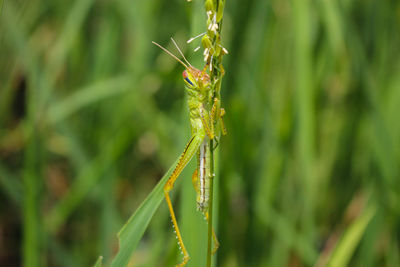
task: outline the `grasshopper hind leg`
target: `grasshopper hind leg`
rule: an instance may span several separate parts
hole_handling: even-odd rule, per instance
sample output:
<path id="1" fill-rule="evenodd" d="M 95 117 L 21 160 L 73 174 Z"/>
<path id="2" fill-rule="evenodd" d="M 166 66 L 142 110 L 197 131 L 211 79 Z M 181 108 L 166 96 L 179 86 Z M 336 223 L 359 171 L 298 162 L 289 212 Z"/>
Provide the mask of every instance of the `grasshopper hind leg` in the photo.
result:
<path id="1" fill-rule="evenodd" d="M 179 267 L 186 265 L 187 262 L 189 261 L 190 257 L 184 245 L 183 240 L 178 227 L 177 222 L 170 198 L 168 192 L 165 192 L 165 190 L 164 190 L 165 196 L 169 209 L 173 225 L 174 231 L 178 240 L 178 244 L 181 251 L 183 255 L 183 259 L 182 263 L 178 264 Z"/>
<path id="2" fill-rule="evenodd" d="M 181 155 L 178 163 L 173 172 L 169 178 L 164 186 L 164 193 L 167 204 L 170 212 L 171 218 L 176 236 L 178 240 L 178 244 L 180 248 L 183 255 L 183 259 L 182 263 L 181 263 L 176 266 L 182 267 L 188 262 L 190 258 L 188 253 L 184 245 L 183 241 L 177 222 L 172 203 L 170 198 L 169 193 L 173 188 L 176 180 L 184 168 L 189 162 L 195 154 L 203 140 L 205 135 L 201 134 L 197 134 L 192 136 L 192 137 L 187 144 L 184 151 Z"/>

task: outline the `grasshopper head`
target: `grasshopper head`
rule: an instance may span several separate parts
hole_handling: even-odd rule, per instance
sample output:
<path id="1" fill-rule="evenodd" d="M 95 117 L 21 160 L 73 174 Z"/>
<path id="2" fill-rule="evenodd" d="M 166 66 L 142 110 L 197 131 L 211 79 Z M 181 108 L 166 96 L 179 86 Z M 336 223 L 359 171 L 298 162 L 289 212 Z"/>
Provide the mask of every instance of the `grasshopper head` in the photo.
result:
<path id="1" fill-rule="evenodd" d="M 185 83 L 188 87 L 192 89 L 203 90 L 209 85 L 210 81 L 208 74 L 193 67 L 190 67 L 183 71 L 183 78 Z"/>
<path id="2" fill-rule="evenodd" d="M 198 85 L 196 80 L 194 76 L 189 69 L 185 70 L 184 70 L 182 74 L 183 75 L 183 79 L 185 83 L 189 88 L 193 89 L 198 88 Z"/>

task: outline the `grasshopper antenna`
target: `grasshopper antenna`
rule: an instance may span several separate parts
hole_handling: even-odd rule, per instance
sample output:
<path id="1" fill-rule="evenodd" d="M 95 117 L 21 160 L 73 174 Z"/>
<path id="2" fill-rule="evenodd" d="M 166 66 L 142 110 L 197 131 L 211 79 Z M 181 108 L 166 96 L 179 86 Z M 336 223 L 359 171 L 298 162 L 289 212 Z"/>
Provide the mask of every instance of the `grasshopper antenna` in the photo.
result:
<path id="1" fill-rule="evenodd" d="M 192 66 L 185 57 L 184 55 L 175 41 L 171 36 L 172 43 L 173 42 L 180 54 L 188 65 L 191 67 L 192 67 Z"/>
<path id="2" fill-rule="evenodd" d="M 153 41 L 151 42 L 160 48 L 176 60 L 180 63 L 187 69 L 189 69 L 189 67 L 182 61 L 169 51 L 165 48 L 159 44 Z M 185 61 L 190 65 L 188 66 L 193 67 L 187 62 L 186 58 Z"/>

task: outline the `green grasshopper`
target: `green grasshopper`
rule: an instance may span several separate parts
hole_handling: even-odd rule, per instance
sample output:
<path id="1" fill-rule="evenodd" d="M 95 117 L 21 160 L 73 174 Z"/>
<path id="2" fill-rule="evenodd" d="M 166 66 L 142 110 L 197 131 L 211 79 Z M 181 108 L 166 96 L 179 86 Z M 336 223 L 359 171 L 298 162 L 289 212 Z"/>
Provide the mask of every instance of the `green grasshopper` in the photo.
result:
<path id="1" fill-rule="evenodd" d="M 188 96 L 188 102 L 191 130 L 191 137 L 179 159 L 179 161 L 173 172 L 167 181 L 164 187 L 165 198 L 168 205 L 173 224 L 181 251 L 183 255 L 183 262 L 176 266 L 184 266 L 190 259 L 189 255 L 184 245 L 170 198 L 169 193 L 173 188 L 175 182 L 185 167 L 197 152 L 197 167 L 192 176 L 192 181 L 197 194 L 196 200 L 197 204 L 197 209 L 203 213 L 208 223 L 208 214 L 210 191 L 210 181 L 214 176 L 210 169 L 211 153 L 209 143 L 210 139 L 216 140 L 216 129 L 221 129 L 223 136 L 227 133 L 222 118 L 226 111 L 220 107 L 220 100 L 214 97 L 211 87 L 210 76 L 206 73 L 207 65 L 202 72 L 190 64 L 186 59 L 174 40 L 171 38 L 174 44 L 183 58 L 186 64 L 165 48 L 154 42 L 153 43 L 162 49 L 185 67 L 183 74 L 183 78 Z M 219 243 L 213 230 L 214 247 L 213 254 L 219 248 Z"/>

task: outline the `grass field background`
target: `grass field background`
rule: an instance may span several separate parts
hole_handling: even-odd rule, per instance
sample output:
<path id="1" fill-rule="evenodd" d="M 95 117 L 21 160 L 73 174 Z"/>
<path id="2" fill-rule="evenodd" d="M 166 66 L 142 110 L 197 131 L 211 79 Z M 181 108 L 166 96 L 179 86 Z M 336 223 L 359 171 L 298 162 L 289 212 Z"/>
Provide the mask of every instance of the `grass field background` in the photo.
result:
<path id="1" fill-rule="evenodd" d="M 364 0 L 270 0 L 226 1 L 221 41 L 230 53 L 224 57 L 225 74 L 221 91 L 228 135 L 221 138 L 218 150 L 215 222 L 217 235 L 221 244 L 215 259 L 216 266 L 400 266 L 400 119 L 400 2 Z M 200 41 L 185 44 L 189 38 L 205 31 L 206 19 L 202 1 L 163 0 L 76 0 L 72 1 L 4 0 L 0 19 L 0 266 L 55 266 L 70 267 L 91 266 L 101 254 L 107 266 L 118 250 L 117 233 L 179 156 L 189 138 L 189 125 L 181 66 L 150 42 L 155 41 L 175 52 L 169 38 L 174 37 L 195 67 L 203 68 L 201 51 L 192 52 Z M 195 210 L 195 193 L 191 183 L 192 164 L 179 180 L 172 196 L 185 243 L 192 258 L 187 266 L 204 266 L 206 245 L 206 225 L 200 213 Z M 172 266 L 180 261 L 167 207 L 163 201 L 131 258 L 130 266 Z"/>

